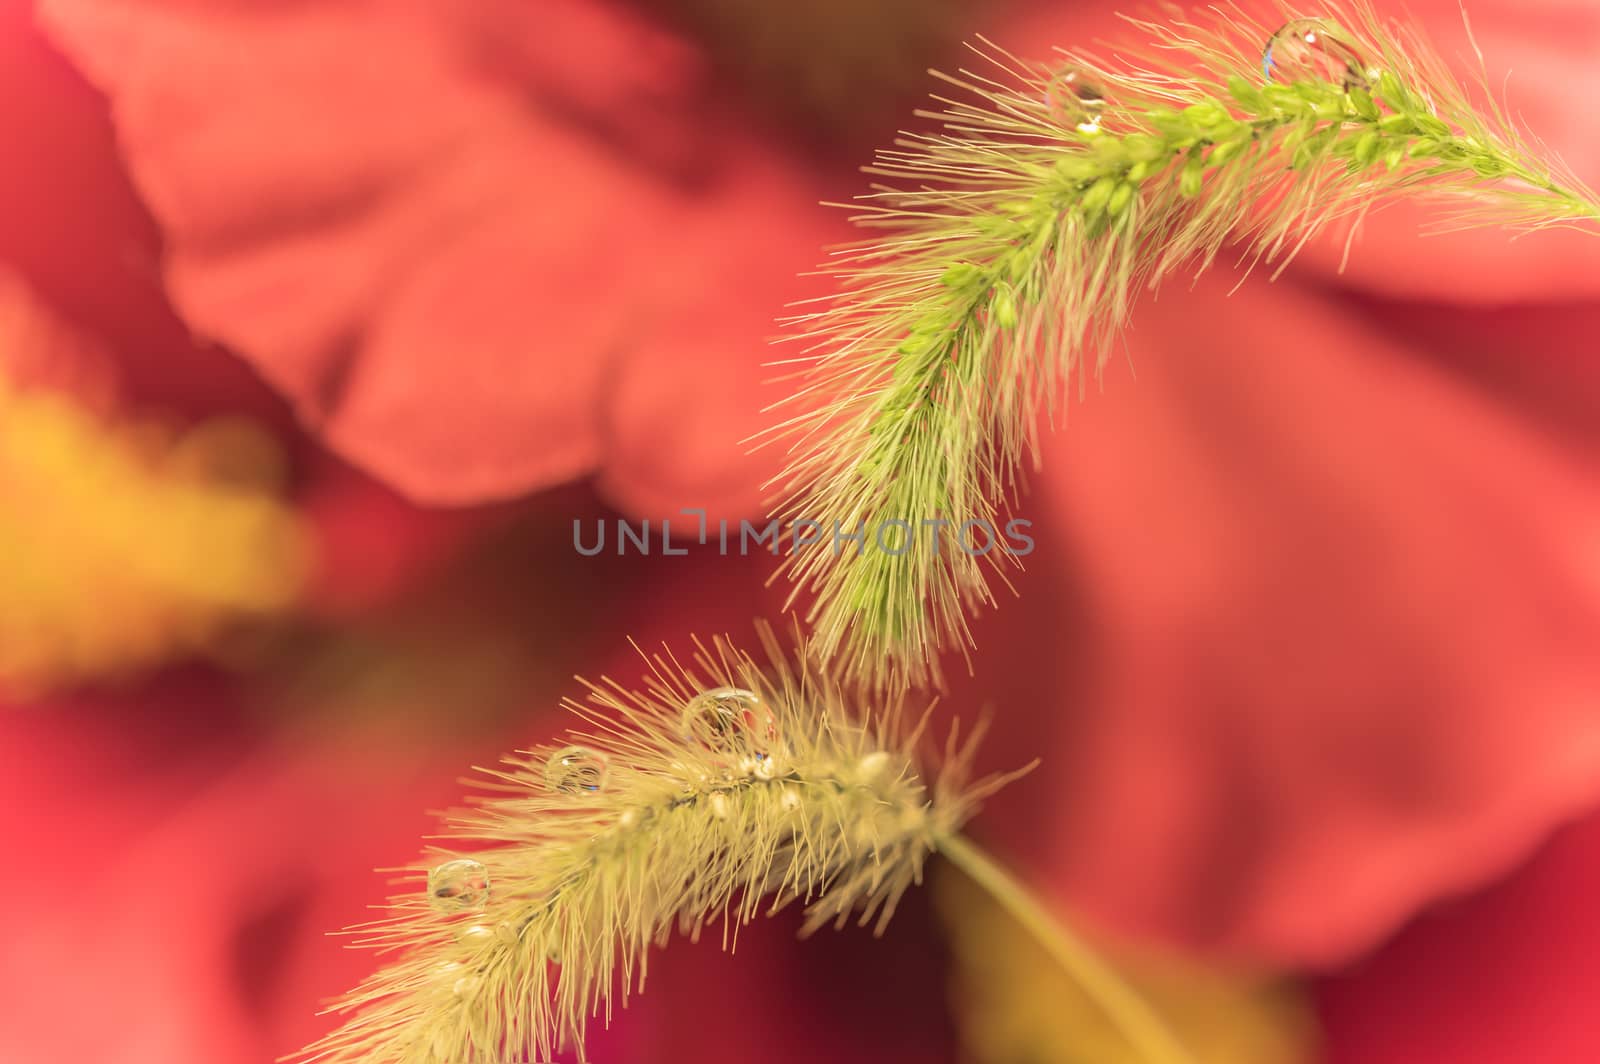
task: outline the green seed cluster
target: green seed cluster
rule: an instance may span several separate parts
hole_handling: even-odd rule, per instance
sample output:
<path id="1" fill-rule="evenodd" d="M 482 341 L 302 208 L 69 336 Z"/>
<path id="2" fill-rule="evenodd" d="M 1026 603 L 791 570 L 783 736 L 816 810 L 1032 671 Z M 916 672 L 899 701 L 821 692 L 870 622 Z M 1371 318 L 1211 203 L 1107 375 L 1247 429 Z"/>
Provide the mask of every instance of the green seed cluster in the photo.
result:
<path id="1" fill-rule="evenodd" d="M 988 522 L 1016 491 L 1021 463 L 1038 455 L 1039 414 L 1055 410 L 1064 384 L 1105 360 L 1127 325 L 1137 293 L 1177 273 L 1206 270 L 1224 247 L 1237 246 L 1249 261 L 1282 264 L 1319 228 L 1387 199 L 1426 196 L 1456 205 L 1447 222 L 1532 229 L 1600 220 L 1600 203 L 1575 177 L 1544 161 L 1499 108 L 1482 109 L 1417 35 L 1357 5 L 1350 31 L 1319 20 L 1320 58 L 1344 66 L 1292 82 L 1261 83 L 1262 44 L 1293 37 L 1219 10 L 1210 25 L 1137 23 L 1153 37 L 1152 67 L 1114 73 L 1080 57 L 1046 72 L 1004 54 L 990 55 L 1001 74 L 943 78 L 969 98 L 943 99 L 943 132 L 907 136 L 868 170 L 892 183 L 877 185 L 856 221 L 880 233 L 829 264 L 841 291 L 823 310 L 797 318 L 812 367 L 803 410 L 772 431 L 793 441 L 784 513 L 850 529 L 894 519 Z M 939 651 L 969 644 L 968 617 L 992 597 L 989 580 L 1004 560 L 979 561 L 920 540 L 908 551 L 797 555 L 784 562 L 796 598 L 808 593 L 816 649 L 850 677 L 888 688 L 939 681 Z"/>

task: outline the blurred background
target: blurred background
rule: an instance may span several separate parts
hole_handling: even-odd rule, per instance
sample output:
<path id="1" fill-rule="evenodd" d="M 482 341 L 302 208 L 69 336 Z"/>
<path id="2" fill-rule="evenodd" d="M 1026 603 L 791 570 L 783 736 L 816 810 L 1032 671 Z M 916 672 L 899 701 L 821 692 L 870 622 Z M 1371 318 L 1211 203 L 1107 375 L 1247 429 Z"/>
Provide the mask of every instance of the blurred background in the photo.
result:
<path id="1" fill-rule="evenodd" d="M 469 768 L 557 734 L 576 674 L 635 682 L 641 646 L 723 631 L 742 639 L 784 605 L 766 557 L 575 555 L 573 521 L 756 516 L 778 456 L 741 446 L 782 392 L 762 365 L 783 306 L 820 290 L 804 273 L 850 231 L 832 202 L 864 188 L 858 167 L 910 122 L 934 67 L 971 65 L 960 43 L 981 31 L 1025 58 L 1128 34 L 1110 2 L 1014 0 L 0 0 L 0 839 L 0 1061 L 110 1064 L 268 1062 L 331 1029 L 319 1010 L 374 965 L 327 932 L 366 919 L 437 822 L 429 812 L 460 803 Z M 1343 233 L 1329 233 L 1274 282 L 1224 268 L 1142 305 L 1127 350 L 1055 436 L 1023 507 L 1040 545 L 1001 608 L 976 620 L 972 675 L 956 659 L 941 716 L 996 712 L 985 767 L 1043 766 L 993 801 L 972 828 L 1163 1007 L 1208 1063 L 1578 1064 L 1599 1059 L 1600 832 L 1600 240 L 1578 233 L 1417 235 L 1427 211 L 1407 205 L 1369 218 L 1342 273 Z M 735 956 L 680 942 L 653 960 L 650 986 L 592 1047 L 595 1060 L 1031 1064 L 1132 1059 L 1028 941 L 959 880 L 938 869 L 880 941 L 853 930 L 798 943 L 788 915 L 751 927 Z M 1600 6 L 1568 0 L 1470 0 L 1487 67 L 1531 128 L 1592 184 L 1600 178 Z M 1408 4 L 1451 57 L 1468 48 L 1455 0 Z"/>

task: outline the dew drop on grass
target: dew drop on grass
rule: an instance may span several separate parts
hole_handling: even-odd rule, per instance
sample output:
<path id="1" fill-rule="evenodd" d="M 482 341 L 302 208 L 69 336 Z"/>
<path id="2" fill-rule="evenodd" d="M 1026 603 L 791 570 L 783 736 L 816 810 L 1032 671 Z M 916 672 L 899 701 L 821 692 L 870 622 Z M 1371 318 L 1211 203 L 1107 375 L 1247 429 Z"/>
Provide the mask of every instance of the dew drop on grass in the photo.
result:
<path id="1" fill-rule="evenodd" d="M 1262 73 L 1269 79 L 1291 84 L 1303 81 L 1335 82 L 1346 90 L 1369 87 L 1368 77 L 1364 72 L 1365 64 L 1356 48 L 1344 36 L 1336 25 L 1324 19 L 1302 18 L 1287 22 L 1269 38 L 1262 55 Z"/>
<path id="2" fill-rule="evenodd" d="M 573 794 L 598 792 L 604 786 L 607 770 L 606 758 L 598 752 L 582 746 L 570 746 L 554 752 L 545 763 L 545 782 L 550 789 L 562 793 Z"/>
<path id="3" fill-rule="evenodd" d="M 757 758 L 766 758 L 768 749 L 778 736 L 777 720 L 772 711 L 754 691 L 734 687 L 719 687 L 701 693 L 690 700 L 684 710 L 683 725 L 689 737 L 698 739 L 715 748 L 751 751 Z"/>
<path id="4" fill-rule="evenodd" d="M 1073 126 L 1081 133 L 1099 132 L 1100 118 L 1107 102 L 1105 90 L 1100 83 L 1078 67 L 1069 65 L 1059 69 L 1052 78 L 1045 95 L 1045 101 L 1052 119 L 1061 124 Z"/>
<path id="5" fill-rule="evenodd" d="M 427 889 L 430 902 L 439 910 L 449 912 L 462 912 L 482 909 L 488 900 L 490 889 L 489 873 L 482 863 L 469 859 L 458 859 L 441 864 L 429 872 Z"/>
<path id="6" fill-rule="evenodd" d="M 480 924 L 475 924 L 462 929 L 457 935 L 457 940 L 467 946 L 477 946 L 486 944 L 494 939 L 494 933 L 491 928 Z"/>

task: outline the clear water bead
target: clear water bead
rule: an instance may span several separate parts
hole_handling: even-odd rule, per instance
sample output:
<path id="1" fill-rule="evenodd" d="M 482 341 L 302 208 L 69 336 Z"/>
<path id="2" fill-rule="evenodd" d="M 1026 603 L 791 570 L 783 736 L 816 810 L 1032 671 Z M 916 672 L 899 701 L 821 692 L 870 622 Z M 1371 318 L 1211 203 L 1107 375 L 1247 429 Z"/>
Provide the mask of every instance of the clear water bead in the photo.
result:
<path id="1" fill-rule="evenodd" d="M 607 771 L 607 760 L 603 754 L 583 746 L 569 746 L 552 754 L 547 761 L 545 769 L 545 783 L 551 790 L 568 794 L 591 793 L 598 792 L 603 787 Z"/>
<path id="2" fill-rule="evenodd" d="M 1309 80 L 1339 83 L 1346 90 L 1370 87 L 1364 63 L 1358 51 L 1333 22 L 1317 18 L 1303 18 L 1289 21 L 1269 38 L 1262 56 L 1262 73 L 1270 80 L 1292 83 Z"/>
<path id="3" fill-rule="evenodd" d="M 481 946 L 493 941 L 495 936 L 492 929 L 484 925 L 475 924 L 462 929 L 457 935 L 457 940 L 466 946 Z"/>
<path id="4" fill-rule="evenodd" d="M 469 859 L 458 859 L 441 864 L 429 872 L 427 888 L 429 899 L 435 908 L 448 912 L 462 912 L 482 909 L 488 900 L 490 889 L 490 881 L 486 867 L 480 862 Z"/>
<path id="5" fill-rule="evenodd" d="M 1046 91 L 1045 101 L 1052 119 L 1063 125 L 1072 125 L 1081 133 L 1099 132 L 1100 118 L 1107 101 L 1105 90 L 1099 82 L 1078 67 L 1069 65 L 1061 68 L 1054 74 Z"/>
<path id="6" fill-rule="evenodd" d="M 765 748 L 777 739 L 777 720 L 772 711 L 755 692 L 743 688 L 719 687 L 701 693 L 690 700 L 684 711 L 683 724 L 689 735 L 718 747 L 755 750 L 758 757 L 765 757 Z"/>
<path id="7" fill-rule="evenodd" d="M 1061 68 L 1053 75 L 1046 92 L 1046 103 L 1051 107 L 1053 116 L 1064 119 L 1076 119 L 1085 114 L 1096 113 L 1104 109 L 1106 102 L 1106 92 L 1099 82 L 1078 67 L 1069 65 Z"/>

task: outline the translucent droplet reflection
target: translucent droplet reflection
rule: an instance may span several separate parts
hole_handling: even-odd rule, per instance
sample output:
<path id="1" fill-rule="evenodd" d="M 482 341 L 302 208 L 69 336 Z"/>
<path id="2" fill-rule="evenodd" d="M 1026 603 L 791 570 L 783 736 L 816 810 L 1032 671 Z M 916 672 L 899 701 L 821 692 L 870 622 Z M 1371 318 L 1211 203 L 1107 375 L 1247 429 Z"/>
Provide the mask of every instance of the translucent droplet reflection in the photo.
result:
<path id="1" fill-rule="evenodd" d="M 480 924 L 475 924 L 462 929 L 457 935 L 457 940 L 465 945 L 474 946 L 484 945 L 492 941 L 495 936 L 491 928 Z"/>
<path id="2" fill-rule="evenodd" d="M 1053 119 L 1060 124 L 1073 126 L 1081 133 L 1099 132 L 1101 113 L 1106 105 L 1106 93 L 1100 83 L 1078 67 L 1069 65 L 1058 70 L 1051 80 L 1045 96 L 1045 102 Z"/>
<path id="3" fill-rule="evenodd" d="M 1270 37 L 1262 54 L 1262 71 L 1267 78 L 1292 83 L 1309 80 L 1339 83 L 1345 90 L 1370 87 L 1364 61 L 1352 43 L 1344 36 L 1336 25 L 1324 19 L 1303 18 L 1289 21 Z"/>
<path id="4" fill-rule="evenodd" d="M 456 859 L 437 866 L 429 873 L 427 889 L 430 901 L 439 911 L 460 912 L 482 909 L 488 901 L 490 886 L 488 871 L 482 863 L 469 859 Z"/>
<path id="5" fill-rule="evenodd" d="M 683 724 L 689 735 L 720 748 L 752 750 L 759 757 L 765 757 L 766 748 L 777 739 L 777 721 L 772 711 L 754 691 L 731 687 L 721 687 L 702 692 L 690 701 L 684 711 Z"/>
<path id="6" fill-rule="evenodd" d="M 545 774 L 546 785 L 553 791 L 571 794 L 598 792 L 604 785 L 607 769 L 606 757 L 598 752 L 582 746 L 570 746 L 553 753 L 546 763 Z"/>

